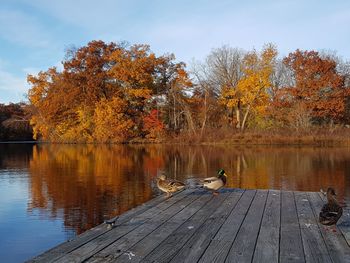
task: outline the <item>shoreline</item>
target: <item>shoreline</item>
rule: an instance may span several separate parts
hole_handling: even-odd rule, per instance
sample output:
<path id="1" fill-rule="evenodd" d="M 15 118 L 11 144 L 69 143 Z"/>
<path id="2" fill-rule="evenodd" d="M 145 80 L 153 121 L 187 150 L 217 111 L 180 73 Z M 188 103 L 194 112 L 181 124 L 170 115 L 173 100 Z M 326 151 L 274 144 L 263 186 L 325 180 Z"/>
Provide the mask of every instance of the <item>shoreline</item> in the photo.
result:
<path id="1" fill-rule="evenodd" d="M 217 135 L 212 133 L 201 137 L 196 134 L 182 134 L 175 136 L 166 136 L 162 138 L 152 139 L 135 138 L 129 141 L 121 142 L 89 142 L 77 141 L 73 142 L 51 141 L 27 141 L 0 141 L 0 144 L 55 144 L 98 145 L 102 144 L 107 145 L 203 145 L 212 146 L 219 145 L 242 146 L 305 146 L 328 147 L 337 147 L 341 146 L 346 147 L 350 147 L 350 130 L 343 130 L 333 134 L 328 132 L 309 134 L 308 133 L 291 135 L 287 133 L 277 132 L 257 132 L 235 133 L 230 133 L 219 131 Z"/>

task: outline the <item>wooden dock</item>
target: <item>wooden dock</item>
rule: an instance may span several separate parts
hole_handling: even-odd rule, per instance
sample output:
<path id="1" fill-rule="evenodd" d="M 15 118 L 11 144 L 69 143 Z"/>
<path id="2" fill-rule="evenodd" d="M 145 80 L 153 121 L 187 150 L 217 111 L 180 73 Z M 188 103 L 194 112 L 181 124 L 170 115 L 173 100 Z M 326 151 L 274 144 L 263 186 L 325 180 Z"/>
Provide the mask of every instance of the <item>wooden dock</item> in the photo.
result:
<path id="1" fill-rule="evenodd" d="M 163 196 L 158 197 L 121 215 L 112 229 L 108 228 L 106 224 L 102 224 L 82 234 L 70 241 L 62 244 L 34 258 L 29 262 L 191 262 L 269 262 L 350 262 L 350 218 L 349 211 L 344 211 L 344 215 L 336 228 L 324 226 L 318 223 L 318 215 L 324 203 L 323 196 L 319 193 L 270 190 L 255 190 L 223 189 L 217 197 L 203 190 L 195 189 L 187 189 L 167 199 Z"/>

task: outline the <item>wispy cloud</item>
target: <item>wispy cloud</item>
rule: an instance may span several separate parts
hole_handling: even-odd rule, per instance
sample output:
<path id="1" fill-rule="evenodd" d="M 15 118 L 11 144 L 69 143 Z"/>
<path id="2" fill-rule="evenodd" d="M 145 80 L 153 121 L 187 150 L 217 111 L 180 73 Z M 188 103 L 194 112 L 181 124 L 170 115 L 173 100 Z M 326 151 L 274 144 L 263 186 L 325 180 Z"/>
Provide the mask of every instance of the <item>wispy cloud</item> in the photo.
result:
<path id="1" fill-rule="evenodd" d="M 38 0 L 34 1 L 30 0 L 21 0 L 25 3 L 38 9 L 68 25 L 79 27 L 91 31 L 99 32 L 103 29 L 107 31 L 113 28 L 121 26 L 123 22 L 125 23 L 131 20 L 126 19 L 138 5 L 137 1 L 127 1 L 105 0 L 94 1 L 84 0 L 77 0 L 73 1 L 69 0 L 52 1 L 42 0 Z"/>
<path id="2" fill-rule="evenodd" d="M 16 76 L 0 68 L 0 103 L 9 102 L 9 101 L 16 102 L 26 100 L 25 95 L 26 94 L 29 87 L 24 77 L 23 76 L 19 77 Z"/>
<path id="3" fill-rule="evenodd" d="M 10 10 L 6 10 L 2 9 L 4 10 L 0 10 L 0 37 L 12 43 L 21 45 L 27 47 L 41 48 L 49 46 L 49 35 L 43 26 L 34 18 L 27 14 L 20 11 Z"/>
<path id="4" fill-rule="evenodd" d="M 340 53 L 347 52 L 340 43 L 333 42 L 342 34 L 338 28 L 344 29 L 348 16 L 350 4 L 346 1 L 334 0 L 334 4 L 325 1 L 311 0 L 306 2 L 302 0 L 287 0 L 281 1 L 273 0 L 259 1 L 255 0 L 243 2 L 223 0 L 219 1 L 197 0 L 190 1 L 180 0 L 173 2 L 157 0 L 139 1 L 111 0 L 99 0 L 97 5 L 96 0 L 65 0 L 57 1 L 35 0 L 20 0 L 23 2 L 55 18 L 65 24 L 82 29 L 82 33 L 88 38 L 101 38 L 106 41 L 115 41 L 124 40 L 141 43 L 150 43 L 152 49 L 159 49 L 160 53 L 165 52 L 175 52 L 179 57 L 189 60 L 193 57 L 205 56 L 204 52 L 223 44 L 227 44 L 247 49 L 254 47 L 259 48 L 265 43 L 270 42 L 276 43 L 284 54 L 299 48 L 328 48 L 331 44 L 333 49 L 339 48 Z"/>

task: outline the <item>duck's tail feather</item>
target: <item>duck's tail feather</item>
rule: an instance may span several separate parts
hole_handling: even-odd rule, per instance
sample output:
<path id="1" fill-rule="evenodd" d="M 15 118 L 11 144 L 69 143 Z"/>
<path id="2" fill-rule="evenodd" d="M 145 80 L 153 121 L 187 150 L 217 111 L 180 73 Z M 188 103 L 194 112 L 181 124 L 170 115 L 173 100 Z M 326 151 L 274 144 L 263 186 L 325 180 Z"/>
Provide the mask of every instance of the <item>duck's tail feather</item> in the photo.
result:
<path id="1" fill-rule="evenodd" d="M 186 180 L 186 187 L 191 189 L 196 188 L 202 188 L 204 187 L 204 183 L 202 179 L 194 178 L 190 178 Z"/>

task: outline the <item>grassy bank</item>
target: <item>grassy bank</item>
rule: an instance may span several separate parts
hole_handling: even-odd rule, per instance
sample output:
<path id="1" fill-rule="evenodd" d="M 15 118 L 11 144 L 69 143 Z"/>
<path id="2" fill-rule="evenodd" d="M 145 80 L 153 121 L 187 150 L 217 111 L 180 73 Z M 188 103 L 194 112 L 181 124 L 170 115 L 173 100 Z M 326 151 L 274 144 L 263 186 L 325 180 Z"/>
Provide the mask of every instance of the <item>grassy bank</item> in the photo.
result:
<path id="1" fill-rule="evenodd" d="M 325 146 L 350 146 L 350 128 L 340 128 L 332 130 L 328 129 L 317 128 L 317 129 L 295 131 L 291 130 L 248 130 L 242 133 L 237 131 L 229 130 L 213 130 L 207 131 L 202 134 L 198 133 L 188 133 L 170 137 L 165 140 L 160 140 L 158 142 L 186 144 L 218 144 L 241 145 L 302 145 Z"/>
<path id="2" fill-rule="evenodd" d="M 191 132 L 183 131 L 178 134 L 170 134 L 161 136 L 158 138 L 136 138 L 126 142 L 110 142 L 113 144 L 173 144 L 196 145 L 214 145 L 218 144 L 231 145 L 283 145 L 328 146 L 338 146 L 350 147 L 350 128 L 341 127 L 343 128 L 330 129 L 328 128 L 316 128 L 305 130 L 288 130 L 284 129 L 266 130 L 248 130 L 241 132 L 231 129 L 215 129 L 207 130 L 202 133 L 198 132 Z M 53 142 L 45 141 L 45 143 L 82 144 L 86 144 L 87 142 L 68 141 L 66 142 Z M 91 142 L 87 144 L 99 144 L 99 142 Z M 42 143 L 44 141 L 37 141 Z"/>

